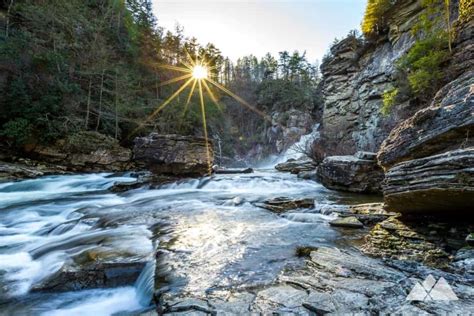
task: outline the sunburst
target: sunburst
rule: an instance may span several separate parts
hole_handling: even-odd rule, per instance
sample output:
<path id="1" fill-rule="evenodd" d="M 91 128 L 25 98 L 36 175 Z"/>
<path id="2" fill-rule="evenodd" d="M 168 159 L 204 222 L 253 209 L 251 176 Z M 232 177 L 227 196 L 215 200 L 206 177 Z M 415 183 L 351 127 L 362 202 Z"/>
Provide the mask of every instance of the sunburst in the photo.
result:
<path id="1" fill-rule="evenodd" d="M 182 81 L 184 82 L 173 94 L 159 105 L 132 133 L 133 136 L 139 130 L 152 120 L 162 111 L 178 96 L 189 86 L 191 86 L 186 101 L 184 109 L 183 116 L 186 115 L 191 99 L 197 88 L 199 97 L 201 112 L 204 136 L 206 143 L 208 172 L 210 175 L 212 171 L 211 160 L 211 152 L 209 147 L 209 143 L 206 116 L 206 108 L 204 100 L 204 89 L 220 111 L 223 111 L 216 97 L 211 88 L 212 86 L 222 91 L 250 110 L 256 113 L 266 120 L 272 123 L 271 119 L 268 115 L 257 109 L 246 101 L 216 81 L 211 78 L 211 71 L 216 68 L 208 66 L 213 61 L 197 56 L 194 61 L 186 51 L 188 61 L 182 62 L 184 67 L 165 65 L 158 65 L 158 67 L 183 73 L 184 74 L 161 83 L 160 86 L 163 86 Z"/>

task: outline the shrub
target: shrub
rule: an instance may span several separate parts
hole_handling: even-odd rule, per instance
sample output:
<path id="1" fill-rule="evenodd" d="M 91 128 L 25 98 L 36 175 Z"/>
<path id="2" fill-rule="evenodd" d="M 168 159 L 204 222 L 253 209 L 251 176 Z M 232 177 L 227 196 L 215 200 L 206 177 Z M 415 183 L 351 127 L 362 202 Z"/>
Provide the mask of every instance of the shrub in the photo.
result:
<path id="1" fill-rule="evenodd" d="M 18 118 L 13 120 L 9 121 L 3 125 L 3 129 L 0 134 L 5 137 L 11 139 L 11 143 L 16 146 L 20 146 L 26 144 L 31 135 L 31 127 L 29 121 L 23 118 Z"/>
<path id="2" fill-rule="evenodd" d="M 390 0 L 369 0 L 364 14 L 362 25 L 361 24 L 362 31 L 366 37 L 370 37 L 380 33 L 386 26 L 386 14 L 393 4 L 394 1 Z"/>
<path id="3" fill-rule="evenodd" d="M 465 22 L 463 21 L 468 21 L 470 18 L 471 20 L 474 15 L 474 1 L 470 0 L 460 0 L 459 5 L 459 20 Z"/>
<path id="4" fill-rule="evenodd" d="M 392 106 L 396 104 L 399 91 L 398 88 L 392 88 L 394 89 L 387 90 L 383 93 L 382 97 L 383 101 L 383 105 L 381 110 L 382 114 L 386 116 L 390 113 Z"/>

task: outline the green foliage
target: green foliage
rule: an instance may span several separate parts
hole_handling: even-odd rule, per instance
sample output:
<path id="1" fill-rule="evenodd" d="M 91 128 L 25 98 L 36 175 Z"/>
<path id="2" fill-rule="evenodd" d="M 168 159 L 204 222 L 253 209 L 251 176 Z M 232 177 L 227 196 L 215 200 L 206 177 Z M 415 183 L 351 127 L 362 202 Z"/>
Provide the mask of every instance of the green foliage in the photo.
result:
<path id="1" fill-rule="evenodd" d="M 395 88 L 387 91 L 383 95 L 383 105 L 381 111 L 384 115 L 388 115 L 393 106 L 405 100 L 413 98 L 423 102 L 428 102 L 437 90 L 439 90 L 445 79 L 444 67 L 450 55 L 449 50 L 449 28 L 445 28 L 446 21 L 443 18 L 446 8 L 443 0 L 424 0 L 422 4 L 424 9 L 417 22 L 412 30 L 413 36 L 417 37 L 414 44 L 403 57 L 400 58 L 397 63 L 397 70 L 395 74 Z"/>
<path id="2" fill-rule="evenodd" d="M 370 37 L 378 34 L 383 31 L 386 27 L 387 22 L 386 15 L 389 10 L 393 5 L 394 1 L 390 0 L 368 0 L 361 27 L 363 32 L 366 37 Z"/>
<path id="3" fill-rule="evenodd" d="M 11 140 L 14 145 L 21 145 L 27 143 L 28 139 L 29 139 L 31 130 L 29 121 L 25 119 L 21 118 L 18 118 L 11 120 L 4 124 L 2 130 L 0 134 L 1 135 Z"/>
<path id="4" fill-rule="evenodd" d="M 474 17 L 474 1 L 470 0 L 460 0 L 459 3 L 459 20 L 464 22 L 468 21 Z"/>
<path id="5" fill-rule="evenodd" d="M 312 88 L 303 85 L 299 85 L 294 82 L 282 79 L 276 79 L 272 80 L 265 80 L 260 84 L 258 86 L 256 91 L 257 97 L 257 102 L 264 111 L 277 111 L 281 112 L 286 111 L 291 108 L 312 109 Z"/>
<path id="6" fill-rule="evenodd" d="M 440 27 L 441 22 L 440 18 L 443 8 L 442 2 L 438 0 L 425 0 L 423 3 L 425 10 L 416 26 L 413 30 L 414 34 L 418 39 L 406 55 L 399 60 L 399 69 L 407 75 L 408 80 L 412 93 L 417 97 L 423 100 L 428 99 L 438 90 L 443 81 L 444 77 L 443 66 L 449 57 L 448 44 L 448 34 L 446 30 Z"/>
<path id="7" fill-rule="evenodd" d="M 397 88 L 392 88 L 394 89 L 387 90 L 383 93 L 382 97 L 383 101 L 383 105 L 381 111 L 383 115 L 387 115 L 389 114 L 392 107 L 396 104 L 397 98 L 399 91 Z"/>
<path id="8" fill-rule="evenodd" d="M 277 59 L 269 53 L 260 59 L 253 56 L 244 56 L 235 63 L 224 57 L 212 43 L 203 46 L 194 38 L 186 38 L 179 26 L 172 32 L 163 32 L 152 13 L 152 0 L 51 0 L 47 1 L 27 0 L 14 0 L 9 15 L 9 33 L 0 43 L 0 69 L 4 70 L 0 79 L 0 132 L 2 140 L 20 147 L 26 144 L 53 143 L 62 138 L 71 152 L 80 148 L 95 148 L 97 143 L 85 144 L 94 135 L 106 134 L 109 138 L 101 140 L 106 144 L 112 137 L 123 143 L 129 143 L 133 132 L 140 126 L 139 135 L 154 130 L 163 133 L 203 135 L 202 116 L 199 97 L 195 91 L 188 104 L 189 87 L 156 116 L 149 116 L 180 87 L 183 81 L 167 85 L 161 84 L 182 74 L 163 68 L 163 64 L 181 67 L 200 56 L 209 62 L 212 78 L 228 88 L 262 112 L 282 111 L 292 108 L 310 109 L 314 100 L 313 93 L 318 81 L 318 66 L 309 62 L 303 52 L 281 52 Z M 205 93 L 207 123 L 211 137 L 215 135 L 226 142 L 225 149 L 230 156 L 236 146 L 247 150 L 264 139 L 267 124 L 262 117 L 231 98 L 214 90 L 219 106 Z"/>

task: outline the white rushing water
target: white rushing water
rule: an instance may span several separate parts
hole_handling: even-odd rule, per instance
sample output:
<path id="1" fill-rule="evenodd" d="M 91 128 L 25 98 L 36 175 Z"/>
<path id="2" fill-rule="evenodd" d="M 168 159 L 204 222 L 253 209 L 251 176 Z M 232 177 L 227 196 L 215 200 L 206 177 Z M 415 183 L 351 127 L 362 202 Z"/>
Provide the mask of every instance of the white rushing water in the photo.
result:
<path id="1" fill-rule="evenodd" d="M 312 131 L 308 134 L 302 135 L 298 141 L 292 145 L 285 151 L 281 154 L 277 156 L 271 156 L 266 159 L 257 165 L 262 168 L 272 168 L 277 164 L 285 162 L 290 159 L 296 159 L 294 160 L 303 159 L 307 159 L 306 153 L 311 152 L 311 147 L 313 142 L 320 137 L 319 126 L 321 125 L 318 123 L 313 126 Z"/>
<path id="2" fill-rule="evenodd" d="M 95 174 L 51 177 L 0 184 L 0 283 L 4 290 L 0 294 L 7 314 L 27 314 L 34 309 L 36 314 L 53 315 L 111 315 L 117 312 L 129 312 L 146 308 L 150 303 L 155 281 L 155 269 L 165 276 L 172 290 L 201 293 L 229 287 L 270 283 L 286 266 L 302 263 L 294 255 L 295 247 L 302 245 L 317 245 L 335 242 L 339 237 L 327 224 L 329 217 L 317 213 L 320 206 L 340 202 L 345 197 L 327 190 L 317 183 L 299 179 L 293 175 L 261 170 L 252 174 L 220 175 L 206 178 L 180 181 L 151 190 L 143 188 L 121 193 L 113 193 L 107 190 L 114 182 L 135 181 L 133 177 L 126 175 Z M 148 262 L 136 281 L 124 287 L 59 291 L 55 293 L 32 292 L 55 278 L 59 271 L 71 269 L 79 270 L 95 262 Z M 265 199 L 279 196 L 314 198 L 317 202 L 317 209 L 299 210 L 278 216 L 257 206 Z M 155 265 L 155 244 L 161 249 L 159 270 Z"/>

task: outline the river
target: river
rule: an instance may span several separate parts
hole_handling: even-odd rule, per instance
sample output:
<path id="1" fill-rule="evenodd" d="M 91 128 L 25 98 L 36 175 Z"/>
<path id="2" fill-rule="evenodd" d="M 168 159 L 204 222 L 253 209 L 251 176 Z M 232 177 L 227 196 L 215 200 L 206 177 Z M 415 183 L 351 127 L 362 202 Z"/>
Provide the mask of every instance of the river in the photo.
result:
<path id="1" fill-rule="evenodd" d="M 199 179 L 185 180 L 151 189 L 145 187 L 121 193 L 113 193 L 108 189 L 116 182 L 131 182 L 137 179 L 131 174 L 86 174 L 48 177 L 0 184 L 0 276 L 1 288 L 0 309 L 6 315 L 110 315 L 120 312 L 124 314 L 145 310 L 150 304 L 155 280 L 162 280 L 156 287 L 165 286 L 172 292 L 193 294 L 217 292 L 222 289 L 255 286 L 270 284 L 282 270 L 300 266 L 303 260 L 294 255 L 298 246 L 336 245 L 340 247 L 350 247 L 351 239 L 356 241 L 363 234 L 344 235 L 327 224 L 332 215 L 322 215 L 321 211 L 335 204 L 348 204 L 373 201 L 377 199 L 330 191 L 314 181 L 302 180 L 291 174 L 279 173 L 268 169 L 249 174 L 219 175 Z M 89 281 L 78 284 L 63 276 L 64 271 L 74 272 L 77 277 L 84 268 L 93 267 L 100 263 L 124 264 L 125 269 L 132 263 L 142 263 L 140 275 L 135 283 L 120 284 L 120 275 L 110 276 L 108 282 Z M 316 203 L 314 208 L 277 215 L 255 205 L 271 197 L 312 198 Z M 47 291 L 52 284 L 56 284 L 56 291 Z M 159 261 L 155 268 L 155 252 Z M 84 289 L 95 285 L 102 288 Z"/>

